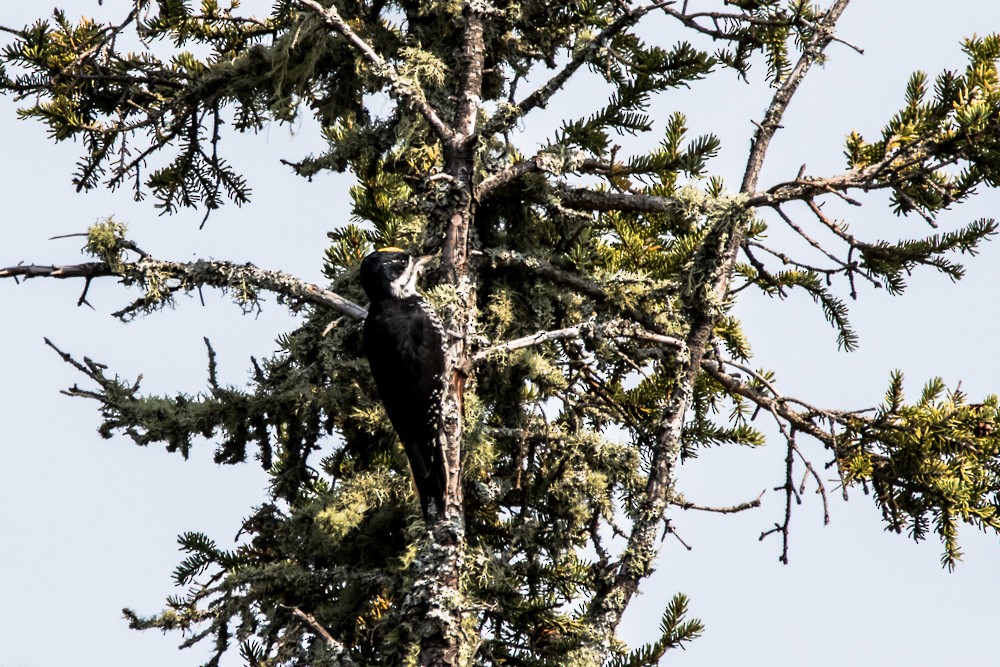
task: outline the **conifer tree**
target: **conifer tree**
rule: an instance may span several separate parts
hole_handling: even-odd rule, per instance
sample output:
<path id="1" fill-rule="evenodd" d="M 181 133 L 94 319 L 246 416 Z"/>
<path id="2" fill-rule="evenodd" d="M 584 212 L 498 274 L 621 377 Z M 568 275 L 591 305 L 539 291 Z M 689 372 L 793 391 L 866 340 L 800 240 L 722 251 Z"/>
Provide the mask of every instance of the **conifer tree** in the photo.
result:
<path id="1" fill-rule="evenodd" d="M 972 37 L 965 42 L 966 69 L 930 77 L 917 71 L 901 89 L 901 107 L 877 137 L 847 136 L 843 171 L 761 184 L 760 171 L 787 107 L 807 74 L 835 48 L 850 49 L 835 33 L 849 0 L 787 0 L 516 2 L 501 0 L 280 0 L 262 17 L 216 0 L 134 0 L 114 25 L 55 14 L 23 28 L 0 27 L 8 39 L 0 57 L 0 88 L 57 140 L 75 139 L 85 147 L 73 180 L 78 189 L 129 188 L 165 213 L 249 202 L 251 185 L 226 157 L 226 136 L 312 116 L 327 149 L 286 165 L 305 179 L 326 171 L 352 173 L 351 224 L 330 230 L 322 286 L 276 270 L 218 260 L 171 261 L 130 240 L 125 224 L 110 220 L 89 227 L 85 263 L 9 266 L 0 276 L 117 280 L 136 296 L 114 315 L 126 321 L 170 307 L 179 294 L 215 287 L 251 311 L 264 293 L 274 294 L 301 318 L 273 357 L 252 363 L 247 387 L 223 386 L 210 343 L 204 392 L 151 396 L 104 364 L 57 350 L 82 376 L 69 393 L 98 403 L 102 436 L 120 435 L 186 456 L 196 438 L 210 438 L 220 465 L 258 460 L 270 477 L 269 496 L 252 510 L 232 548 L 198 532 L 179 537 L 187 556 L 173 574 L 184 594 L 169 597 L 162 613 L 127 612 L 132 627 L 182 631 L 184 645 L 211 644 L 215 666 L 226 651 L 239 652 L 247 665 L 652 665 L 703 630 L 680 593 L 665 607 L 659 639 L 630 649 L 616 635 L 623 614 L 652 570 L 673 506 L 691 506 L 677 491 L 678 462 L 706 447 L 764 443 L 752 419 L 759 412 L 774 419 L 787 452 L 786 513 L 776 528 L 786 561 L 793 499 L 803 470 L 825 495 L 822 462 L 847 486 L 864 486 L 893 531 L 940 538 L 946 567 L 960 559 L 959 524 L 1000 532 L 1000 405 L 995 395 L 974 400 L 934 379 L 909 403 L 900 373 L 893 373 L 884 403 L 874 411 L 844 412 L 783 395 L 767 372 L 750 367 L 749 344 L 731 310 L 744 290 L 808 293 L 848 351 L 857 344 L 844 299 L 878 287 L 900 295 L 910 272 L 924 268 L 960 279 L 956 253 L 971 254 L 997 230 L 992 219 L 938 232 L 936 215 L 1000 180 L 1000 36 Z M 405 457 L 375 393 L 361 349 L 360 323 L 367 312 L 356 272 L 364 255 L 386 245 L 438 258 L 422 288 L 448 330 L 448 380 L 443 427 L 450 473 L 446 520 L 425 525 L 413 494 Z M 689 137 L 684 115 L 654 116 L 649 107 L 666 93 L 696 95 L 698 79 L 730 75 L 773 87 L 750 147 L 742 182 L 728 185 L 712 173 L 712 159 L 723 147 L 714 135 Z M 597 113 L 566 119 L 543 147 L 528 153 L 517 135 L 584 70 L 604 80 L 610 95 Z M 893 213 L 925 221 L 933 231 L 903 241 L 857 236 L 823 204 L 833 200 L 860 206 L 871 192 L 888 192 Z M 817 252 L 818 260 L 767 240 L 768 225 L 787 226 Z M 637 133 L 649 138 L 646 152 L 623 153 L 615 139 Z M 661 43 L 644 37 L 651 21 L 685 37 Z"/>

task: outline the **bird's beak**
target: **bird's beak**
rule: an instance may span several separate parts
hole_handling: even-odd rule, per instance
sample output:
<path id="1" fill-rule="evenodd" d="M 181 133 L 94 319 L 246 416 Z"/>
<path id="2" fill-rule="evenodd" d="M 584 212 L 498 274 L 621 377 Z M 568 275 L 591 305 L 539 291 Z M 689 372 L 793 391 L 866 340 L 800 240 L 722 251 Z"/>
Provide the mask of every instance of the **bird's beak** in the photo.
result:
<path id="1" fill-rule="evenodd" d="M 435 255 L 426 255 L 414 258 L 414 262 L 417 273 L 421 273 L 432 260 L 435 259 Z"/>

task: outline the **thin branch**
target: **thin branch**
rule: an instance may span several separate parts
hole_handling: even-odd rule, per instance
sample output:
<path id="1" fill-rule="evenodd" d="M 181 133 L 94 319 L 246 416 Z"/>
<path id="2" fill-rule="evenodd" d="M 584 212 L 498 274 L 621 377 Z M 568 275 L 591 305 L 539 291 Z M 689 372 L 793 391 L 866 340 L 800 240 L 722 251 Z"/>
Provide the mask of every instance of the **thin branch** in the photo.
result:
<path id="1" fill-rule="evenodd" d="M 792 397 L 787 397 L 783 395 L 762 375 L 749 367 L 732 360 L 722 358 L 718 354 L 718 361 L 714 362 L 716 364 L 720 363 L 730 366 L 748 374 L 752 377 L 759 383 L 770 391 L 777 401 L 784 403 L 795 403 L 805 408 L 811 415 L 833 415 L 838 416 L 843 413 L 820 409 L 802 400 Z M 712 368 L 717 368 L 717 365 Z"/>
<path id="2" fill-rule="evenodd" d="M 846 263 L 841 260 L 837 257 L 829 252 L 818 242 L 810 236 L 798 225 L 779 207 L 775 207 L 775 210 L 785 223 L 791 228 L 811 246 L 827 257 L 828 259 L 843 267 L 847 267 Z"/>
<path id="3" fill-rule="evenodd" d="M 817 485 L 817 490 L 821 495 L 824 512 L 824 525 L 830 524 L 830 515 L 828 499 L 824 482 L 808 459 L 803 454 L 797 444 L 793 444 L 794 449 L 807 470 L 807 476 L 812 476 Z M 804 477 L 801 488 L 804 492 L 805 479 Z"/>
<path id="4" fill-rule="evenodd" d="M 762 166 L 771 140 L 780 126 L 781 119 L 791 100 L 810 68 L 821 56 L 825 48 L 833 39 L 833 28 L 851 0 L 836 0 L 817 23 L 815 36 L 805 47 L 796 64 L 775 93 L 751 144 L 751 149 L 740 191 L 749 194 L 755 191 Z"/>
<path id="5" fill-rule="evenodd" d="M 298 3 L 318 16 L 328 26 L 343 36 L 372 66 L 376 75 L 388 81 L 393 96 L 402 102 L 410 105 L 421 114 L 442 141 L 448 143 L 454 139 L 454 132 L 444 123 L 416 85 L 405 80 L 398 72 L 393 65 L 380 56 L 365 40 L 356 33 L 333 6 L 325 7 L 314 0 L 298 0 Z"/>
<path id="6" fill-rule="evenodd" d="M 728 507 L 712 507 L 699 505 L 688 501 L 674 500 L 670 504 L 685 510 L 695 510 L 715 513 L 730 514 L 742 512 L 751 509 L 760 507 L 764 495 L 767 489 L 764 489 L 755 499 Z"/>
<path id="7" fill-rule="evenodd" d="M 486 348 L 474 355 L 472 361 L 476 364 L 496 354 L 504 353 L 539 345 L 556 340 L 584 338 L 598 332 L 603 336 L 630 337 L 650 341 L 679 350 L 682 354 L 686 352 L 686 346 L 683 340 L 646 331 L 634 325 L 620 321 L 612 321 L 601 324 L 585 323 L 557 330 L 543 331 Z"/>
<path id="8" fill-rule="evenodd" d="M 838 273 L 845 272 L 843 268 L 830 269 L 814 266 L 794 259 L 788 255 L 755 241 L 748 241 L 744 243 L 743 250 L 751 260 L 751 263 L 759 270 L 764 267 L 751 253 L 750 248 L 757 248 L 767 253 L 782 262 L 783 265 L 790 266 L 828 276 L 832 276 Z M 777 283 L 777 279 L 769 273 L 765 276 L 771 281 Z M 787 295 L 782 289 L 781 296 Z"/>
<path id="9" fill-rule="evenodd" d="M 716 362 L 707 360 L 700 366 L 731 394 L 738 395 L 748 399 L 762 408 L 775 413 L 797 430 L 805 433 L 817 439 L 836 453 L 837 444 L 835 436 L 830 432 L 819 427 L 814 421 L 814 417 L 822 417 L 837 423 L 845 423 L 847 413 L 825 410 L 811 409 L 806 413 L 795 411 L 786 404 L 793 399 L 772 398 L 755 388 L 724 372 Z"/>
<path id="10" fill-rule="evenodd" d="M 793 495 L 799 503 L 800 501 L 794 487 L 793 474 L 793 466 L 794 462 L 793 451 L 794 444 L 792 440 L 788 440 L 788 446 L 786 454 L 786 478 L 784 486 L 775 489 L 785 491 L 786 497 L 784 520 L 782 524 L 775 524 L 775 528 L 762 532 L 759 537 L 761 541 L 771 534 L 776 533 L 782 533 L 782 552 L 778 560 L 787 566 L 789 562 L 789 531 L 792 512 L 792 501 Z"/>
<path id="11" fill-rule="evenodd" d="M 500 109 L 496 115 L 486 124 L 483 133 L 486 136 L 504 132 L 510 128 L 521 118 L 536 108 L 544 108 L 555 93 L 559 91 L 578 69 L 587 62 L 614 37 L 633 25 L 649 12 L 675 4 L 675 0 L 661 0 L 650 4 L 632 9 L 626 9 L 624 13 L 585 44 L 579 45 L 573 52 L 572 58 L 563 68 L 543 85 L 531 93 L 515 105 Z"/>
<path id="12" fill-rule="evenodd" d="M 335 664 L 347 666 L 357 664 L 350 657 L 344 644 L 336 640 L 317 620 L 314 616 L 296 607 L 291 609 L 292 613 L 301 619 L 315 631 L 323 639 L 334 654 Z"/>

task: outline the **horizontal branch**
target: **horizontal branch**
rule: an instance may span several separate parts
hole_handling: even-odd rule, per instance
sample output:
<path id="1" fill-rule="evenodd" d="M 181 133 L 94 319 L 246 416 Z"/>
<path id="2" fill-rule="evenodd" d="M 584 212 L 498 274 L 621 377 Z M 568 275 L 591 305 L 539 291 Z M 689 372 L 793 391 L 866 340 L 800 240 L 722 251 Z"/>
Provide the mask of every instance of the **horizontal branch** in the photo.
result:
<path id="1" fill-rule="evenodd" d="M 879 161 L 863 167 L 855 168 L 837 175 L 824 178 L 803 176 L 801 172 L 794 180 L 779 183 L 763 192 L 755 192 L 749 196 L 748 204 L 757 207 L 776 207 L 787 201 L 806 201 L 825 194 L 835 194 L 854 206 L 861 206 L 860 202 L 847 197 L 845 193 L 851 190 L 867 191 L 894 188 L 906 182 L 909 171 L 919 165 L 922 172 L 931 173 L 958 163 L 961 156 L 942 149 L 947 140 L 929 134 L 902 145 Z"/>
<path id="2" fill-rule="evenodd" d="M 505 187 L 530 173 L 544 172 L 559 175 L 565 173 L 566 164 L 557 164 L 563 159 L 554 160 L 544 150 L 535 155 L 510 165 L 504 169 L 486 178 L 477 186 L 475 194 L 477 201 L 485 201 Z M 571 166 L 567 171 L 586 174 L 595 174 L 605 176 L 626 176 L 645 171 L 629 167 L 618 162 L 592 158 L 583 158 Z M 602 192 L 588 189 L 566 189 L 561 192 L 571 200 L 588 197 L 585 193 L 603 194 Z M 588 206 L 580 205 L 572 208 L 589 208 Z M 601 208 L 591 210 L 607 210 Z"/>
<path id="3" fill-rule="evenodd" d="M 366 309 L 331 291 L 282 272 L 262 269 L 250 263 L 238 264 L 228 262 L 199 260 L 188 263 L 165 261 L 146 257 L 134 262 L 123 262 L 119 270 L 115 271 L 106 263 L 94 262 L 71 265 L 47 265 L 25 264 L 0 269 L 0 278 L 54 278 L 58 279 L 81 278 L 88 280 L 104 277 L 118 277 L 128 284 L 174 281 L 184 289 L 206 286 L 228 289 L 250 289 L 270 292 L 286 298 L 334 310 L 352 319 L 359 320 L 365 317 Z"/>
<path id="4" fill-rule="evenodd" d="M 540 171 L 540 163 L 539 156 L 537 155 L 506 167 L 501 171 L 486 178 L 476 186 L 474 197 L 478 202 L 484 202 L 498 191 L 529 173 Z"/>
<path id="5" fill-rule="evenodd" d="M 539 345 L 556 340 L 582 338 L 596 334 L 603 336 L 635 338 L 653 342 L 675 349 L 686 355 L 686 344 L 680 339 L 647 331 L 633 324 L 621 321 L 612 321 L 601 324 L 591 323 L 582 323 L 578 325 L 561 329 L 541 332 L 495 345 L 478 352 L 473 358 L 473 363 L 478 363 L 496 354 L 504 353 Z"/>
<path id="6" fill-rule="evenodd" d="M 569 208 L 594 211 L 623 211 L 657 213 L 666 213 L 676 209 L 676 202 L 674 198 L 650 195 L 605 191 L 598 191 L 586 188 L 561 188 L 557 192 L 563 204 Z"/>
<path id="7" fill-rule="evenodd" d="M 487 265 L 496 268 L 520 270 L 569 288 L 579 293 L 601 302 L 605 301 L 608 297 L 606 290 L 598 283 L 577 274 L 559 268 L 544 260 L 532 257 L 513 251 L 499 251 L 489 253 L 484 256 Z"/>
<path id="8" fill-rule="evenodd" d="M 766 491 L 765 489 L 755 499 L 729 507 L 713 507 L 700 505 L 684 500 L 674 499 L 670 504 L 685 510 L 693 510 L 717 513 L 728 514 L 737 513 L 762 506 L 762 499 Z"/>

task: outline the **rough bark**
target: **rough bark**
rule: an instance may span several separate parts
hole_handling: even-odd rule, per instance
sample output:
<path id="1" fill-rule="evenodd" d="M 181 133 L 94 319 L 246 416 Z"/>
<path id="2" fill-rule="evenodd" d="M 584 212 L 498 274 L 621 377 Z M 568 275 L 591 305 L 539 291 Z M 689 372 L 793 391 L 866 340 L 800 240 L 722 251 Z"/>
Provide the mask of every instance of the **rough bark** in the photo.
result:
<path id="1" fill-rule="evenodd" d="M 640 512 L 633 525 L 626 549 L 613 576 L 595 594 L 588 614 L 594 644 L 585 649 L 581 659 L 593 658 L 593 664 L 600 664 L 625 610 L 638 589 L 640 582 L 651 574 L 658 551 L 657 535 L 663 529 L 664 513 L 674 494 L 675 470 L 679 455 L 684 418 L 691 401 L 694 383 L 697 378 L 720 311 L 717 306 L 727 292 L 737 254 L 742 242 L 750 216 L 746 216 L 730 228 L 720 224 L 708 235 L 696 264 L 700 264 L 703 275 L 701 286 L 686 302 L 690 326 L 686 341 L 688 354 L 678 360 L 677 380 L 672 391 L 661 423 L 659 439 L 653 451 L 648 480 Z M 833 39 L 833 28 L 851 0 L 837 0 L 826 13 L 814 38 L 805 48 L 796 65 L 777 90 L 754 139 L 740 193 L 748 195 L 754 192 L 769 144 L 790 101 L 806 73 Z"/>
<path id="2" fill-rule="evenodd" d="M 475 212 L 473 192 L 474 153 L 483 74 L 484 46 L 482 17 L 472 2 L 464 6 L 464 40 L 461 57 L 462 69 L 459 86 L 457 110 L 451 135 L 444 140 L 445 172 L 450 178 L 452 205 L 442 211 L 443 238 L 441 273 L 443 281 L 455 290 L 459 306 L 446 327 L 448 331 L 448 378 L 443 425 L 449 472 L 448 496 L 445 517 L 430 524 L 428 539 L 423 544 L 414 565 L 415 583 L 406 604 L 409 618 L 423 616 L 417 639 L 420 647 L 418 665 L 432 667 L 452 667 L 468 660 L 469 647 L 463 645 L 460 575 L 464 560 L 464 522 L 461 480 L 465 380 L 470 364 L 469 336 L 475 316 L 475 290 L 469 274 L 469 234 Z"/>

